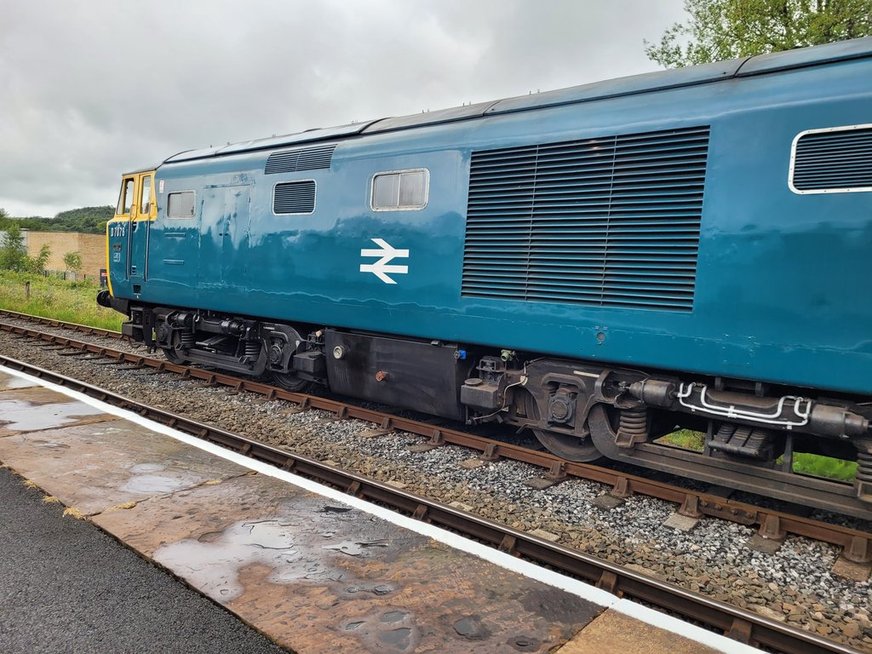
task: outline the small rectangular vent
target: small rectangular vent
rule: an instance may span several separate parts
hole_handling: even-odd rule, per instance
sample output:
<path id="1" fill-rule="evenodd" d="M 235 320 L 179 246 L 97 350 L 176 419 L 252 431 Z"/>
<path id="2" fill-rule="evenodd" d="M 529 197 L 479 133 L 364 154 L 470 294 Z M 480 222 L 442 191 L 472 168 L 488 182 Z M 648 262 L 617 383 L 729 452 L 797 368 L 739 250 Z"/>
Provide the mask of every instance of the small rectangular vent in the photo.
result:
<path id="1" fill-rule="evenodd" d="M 793 190 L 799 193 L 868 191 L 872 189 L 872 124 L 862 126 L 810 131 L 802 134 L 796 141 L 794 147 L 791 182 Z"/>
<path id="2" fill-rule="evenodd" d="M 274 191 L 273 213 L 278 214 L 310 214 L 314 212 L 315 205 L 316 183 L 312 180 L 305 180 L 276 184 Z"/>
<path id="3" fill-rule="evenodd" d="M 269 156 L 265 168 L 265 174 L 287 173 L 319 169 L 327 169 L 331 166 L 332 156 L 336 144 L 330 144 L 273 153 Z"/>
<path id="4" fill-rule="evenodd" d="M 687 311 L 693 308 L 698 250 L 710 127 L 700 127 L 596 138 L 472 153 L 462 280 L 462 296 Z"/>

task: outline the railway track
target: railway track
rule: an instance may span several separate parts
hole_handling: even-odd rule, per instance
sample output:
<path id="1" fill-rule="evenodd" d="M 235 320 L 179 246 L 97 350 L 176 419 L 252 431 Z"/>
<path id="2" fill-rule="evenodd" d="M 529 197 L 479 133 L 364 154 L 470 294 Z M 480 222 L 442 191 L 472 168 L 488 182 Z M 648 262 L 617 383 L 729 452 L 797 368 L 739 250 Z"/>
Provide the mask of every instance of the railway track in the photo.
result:
<path id="1" fill-rule="evenodd" d="M 737 641 L 785 653 L 855 653 L 854 649 L 793 626 L 773 620 L 641 574 L 637 572 L 472 514 L 309 458 L 285 451 L 225 430 L 135 400 L 69 377 L 8 357 L 0 356 L 0 365 L 55 383 L 253 458 L 343 490 L 347 493 L 391 508 L 402 513 L 475 539 L 502 550 L 591 583 L 614 594 L 650 605 L 724 634 Z M 337 408 L 337 415 L 344 412 L 331 400 L 312 398 L 310 404 L 330 402 L 317 408 Z M 119 360 L 140 365 L 148 365 L 139 357 L 129 358 L 125 353 Z M 188 375 L 209 382 L 221 383 L 210 375 L 203 378 L 198 370 Z M 70 345 L 59 336 L 57 344 Z M 347 407 L 348 414 L 360 407 Z M 94 353 L 109 355 L 99 349 Z M 166 364 L 161 371 L 175 364 Z"/>
<path id="2" fill-rule="evenodd" d="M 480 459 L 490 462 L 504 457 L 542 468 L 541 486 L 545 486 L 573 477 L 611 486 L 611 495 L 620 498 L 635 494 L 644 495 L 680 505 L 677 513 L 692 518 L 708 516 L 756 528 L 763 539 L 780 540 L 789 535 L 801 536 L 840 547 L 844 558 L 850 562 L 863 564 L 872 561 L 872 533 L 774 509 L 728 499 L 718 494 L 702 492 L 597 465 L 565 461 L 549 453 L 495 440 L 468 432 L 439 426 L 342 401 L 309 394 L 288 391 L 263 382 L 214 371 L 169 362 L 164 359 L 132 353 L 0 321 L 0 330 L 40 340 L 46 343 L 109 358 L 131 366 L 176 374 L 213 385 L 254 393 L 269 399 L 287 400 L 306 408 L 318 409 L 334 413 L 339 418 L 354 418 L 372 423 L 384 432 L 401 431 L 429 439 L 419 449 L 434 448 L 448 443 L 480 452 Z M 14 312 L 0 310 L 0 314 L 33 323 L 121 341 L 124 337 L 117 332 Z"/>

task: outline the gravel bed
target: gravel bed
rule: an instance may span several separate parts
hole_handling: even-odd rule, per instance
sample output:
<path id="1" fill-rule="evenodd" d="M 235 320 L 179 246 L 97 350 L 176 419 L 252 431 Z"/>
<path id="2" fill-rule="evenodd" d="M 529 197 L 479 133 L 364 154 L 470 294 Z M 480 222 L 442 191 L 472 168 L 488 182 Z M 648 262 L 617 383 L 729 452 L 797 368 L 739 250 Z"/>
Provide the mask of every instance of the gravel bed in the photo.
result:
<path id="1" fill-rule="evenodd" d="M 752 551 L 744 545 L 755 530 L 725 521 L 704 518 L 688 533 L 662 524 L 678 507 L 652 498 L 633 496 L 611 511 L 599 510 L 591 501 L 610 490 L 602 485 L 574 478 L 541 492 L 524 485 L 543 470 L 517 462 L 502 460 L 469 470 L 457 465 L 476 454 L 455 446 L 445 446 L 422 453 L 409 452 L 408 445 L 423 442 L 420 437 L 402 433 L 368 437 L 375 425 L 356 420 L 336 420 L 331 413 L 314 410 L 300 412 L 294 404 L 268 400 L 248 393 L 232 394 L 226 390 L 147 371 L 123 371 L 111 366 L 96 366 L 80 358 L 63 357 L 0 332 L 0 352 L 138 399 L 322 461 L 331 461 L 344 468 L 378 480 L 402 483 L 406 489 L 447 503 L 458 502 L 478 514 L 525 531 L 543 530 L 559 537 L 559 542 L 599 557 L 652 574 L 689 589 L 807 629 L 862 650 L 872 652 L 872 583 L 856 582 L 833 575 L 829 570 L 839 553 L 838 547 L 790 536 L 774 556 Z"/>

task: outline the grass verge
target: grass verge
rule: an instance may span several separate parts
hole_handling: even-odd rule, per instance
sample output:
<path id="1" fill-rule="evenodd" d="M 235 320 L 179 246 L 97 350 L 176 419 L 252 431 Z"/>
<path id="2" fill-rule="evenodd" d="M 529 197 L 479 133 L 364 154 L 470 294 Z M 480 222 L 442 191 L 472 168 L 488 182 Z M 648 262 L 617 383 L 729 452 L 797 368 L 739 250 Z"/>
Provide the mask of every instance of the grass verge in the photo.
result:
<path id="1" fill-rule="evenodd" d="M 100 285 L 90 281 L 68 281 L 52 277 L 6 271 L 0 271 L 0 308 L 60 320 L 119 331 L 124 316 L 112 310 L 98 306 L 95 299 Z M 27 297 L 26 283 L 30 281 L 30 298 Z"/>
<path id="2" fill-rule="evenodd" d="M 793 471 L 797 473 L 842 481 L 851 482 L 855 480 L 858 464 L 853 461 L 848 461 L 822 455 L 798 452 L 794 454 Z"/>
<path id="3" fill-rule="evenodd" d="M 851 482 L 856 478 L 857 463 L 817 454 L 798 452 L 794 452 L 793 472 L 800 474 L 809 475 L 840 481 Z M 686 429 L 679 429 L 656 440 L 658 443 L 693 451 L 702 452 L 705 444 L 705 433 Z M 780 456 L 776 461 L 780 464 L 782 460 Z"/>

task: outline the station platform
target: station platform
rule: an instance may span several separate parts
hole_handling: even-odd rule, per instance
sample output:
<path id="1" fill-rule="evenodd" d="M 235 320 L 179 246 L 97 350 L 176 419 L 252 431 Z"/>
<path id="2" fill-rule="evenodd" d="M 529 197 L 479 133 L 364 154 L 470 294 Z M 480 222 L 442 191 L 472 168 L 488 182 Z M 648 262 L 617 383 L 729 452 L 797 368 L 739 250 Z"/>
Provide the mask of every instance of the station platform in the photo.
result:
<path id="1" fill-rule="evenodd" d="M 87 519 L 145 558 L 158 564 L 286 649 L 299 653 L 376 652 L 403 654 L 414 652 L 553 652 L 579 654 L 619 651 L 657 653 L 753 652 L 757 650 L 498 551 L 176 431 L 117 408 L 17 372 L 0 372 L 0 462 L 67 506 L 70 513 Z"/>

